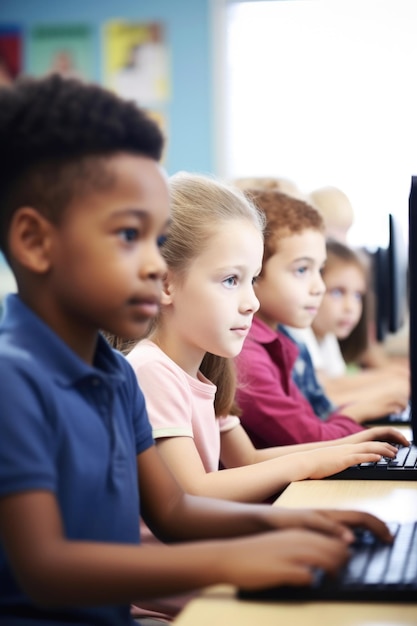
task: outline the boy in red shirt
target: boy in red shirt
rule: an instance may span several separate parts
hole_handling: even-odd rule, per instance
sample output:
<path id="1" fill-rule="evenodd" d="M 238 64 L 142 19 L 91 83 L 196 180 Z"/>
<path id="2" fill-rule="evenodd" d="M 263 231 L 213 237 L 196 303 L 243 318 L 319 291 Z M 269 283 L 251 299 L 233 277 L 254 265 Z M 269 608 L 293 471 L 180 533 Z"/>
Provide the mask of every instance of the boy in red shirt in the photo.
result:
<path id="1" fill-rule="evenodd" d="M 325 224 L 317 210 L 303 200 L 291 197 L 276 190 L 251 189 L 245 192 L 266 215 L 265 246 L 261 273 L 255 284 L 255 291 L 260 303 L 260 308 L 255 315 L 250 332 L 236 361 L 239 375 L 238 404 L 242 411 L 241 422 L 257 448 L 336 439 L 359 431 L 363 428 L 360 423 L 362 415 L 354 404 L 344 408 L 343 414 L 337 411 L 330 413 L 325 420 L 318 418 L 312 406 L 292 378 L 293 368 L 299 353 L 296 344 L 276 327 L 283 325 L 299 328 L 306 328 L 310 326 L 320 306 L 325 289 L 321 274 L 326 258 Z M 406 392 L 403 399 L 404 407 L 408 400 Z"/>

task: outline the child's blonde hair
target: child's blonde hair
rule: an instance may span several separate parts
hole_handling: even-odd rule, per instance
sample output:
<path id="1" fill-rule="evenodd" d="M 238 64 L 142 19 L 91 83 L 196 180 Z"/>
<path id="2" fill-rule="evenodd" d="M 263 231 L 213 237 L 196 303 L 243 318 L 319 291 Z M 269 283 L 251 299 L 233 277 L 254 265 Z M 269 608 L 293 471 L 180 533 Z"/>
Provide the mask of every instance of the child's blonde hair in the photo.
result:
<path id="1" fill-rule="evenodd" d="M 180 172 L 170 178 L 169 183 L 171 198 L 172 219 L 167 240 L 161 248 L 161 252 L 169 268 L 174 271 L 179 280 L 185 276 L 194 259 L 208 246 L 213 235 L 221 229 L 222 222 L 239 219 L 249 220 L 263 235 L 265 223 L 264 216 L 245 196 L 241 191 L 213 177 Z M 215 401 L 215 411 L 218 416 L 238 411 L 234 402 L 236 383 L 236 379 L 233 361 L 207 352 L 200 368 L 203 374 L 217 386 Z M 236 237 L 240 236 L 237 230 Z"/>
<path id="2" fill-rule="evenodd" d="M 354 221 L 354 214 L 352 206 L 349 199 L 345 193 L 337 187 L 331 186 L 325 186 L 316 189 L 309 193 L 309 198 L 311 202 L 320 212 L 324 219 L 328 236 L 344 240 Z"/>
<path id="3" fill-rule="evenodd" d="M 304 198 L 304 194 L 300 190 L 294 181 L 283 177 L 241 177 L 233 180 L 232 182 L 234 186 L 244 191 L 248 189 L 278 190 L 288 195 L 300 198 Z"/>
<path id="4" fill-rule="evenodd" d="M 184 172 L 180 172 L 169 178 L 169 185 L 171 201 L 172 220 L 169 230 L 169 235 L 161 250 L 168 266 L 179 274 L 186 272 L 189 265 L 209 243 L 212 235 L 218 232 L 220 222 L 238 219 L 245 219 L 251 222 L 263 234 L 265 223 L 264 215 L 245 196 L 243 192 L 224 182 L 212 177 Z"/>
<path id="5" fill-rule="evenodd" d="M 326 272 L 340 264 L 347 265 L 352 265 L 358 268 L 364 276 L 366 283 L 366 288 L 362 298 L 362 312 L 359 321 L 348 337 L 338 340 L 345 363 L 352 363 L 357 362 L 360 357 L 368 347 L 369 299 L 369 268 L 365 258 L 360 252 L 353 249 L 341 242 L 330 238 L 326 241 L 327 260 L 323 270 L 323 279 L 326 280 Z"/>

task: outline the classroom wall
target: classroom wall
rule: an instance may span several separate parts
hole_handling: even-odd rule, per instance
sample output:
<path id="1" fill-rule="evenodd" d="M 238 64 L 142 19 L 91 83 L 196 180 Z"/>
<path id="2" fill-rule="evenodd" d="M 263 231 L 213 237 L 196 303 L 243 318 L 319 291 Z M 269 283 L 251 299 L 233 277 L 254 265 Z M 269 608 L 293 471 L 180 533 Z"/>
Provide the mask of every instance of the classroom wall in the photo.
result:
<path id="1" fill-rule="evenodd" d="M 125 19 L 135 21 L 160 21 L 164 23 L 171 57 L 172 96 L 166 108 L 168 140 L 165 165 L 169 175 L 180 169 L 207 173 L 215 171 L 214 136 L 212 50 L 213 43 L 211 13 L 211 0 L 97 0 L 71 0 L 67 2 L 60 0 L 0 0 L 0 24 L 20 25 L 26 31 L 35 25 L 71 22 L 90 24 L 93 30 L 94 46 L 94 74 L 97 81 L 102 81 L 101 46 L 101 28 L 104 22 L 113 19 Z M 24 56 L 26 68 L 28 62 L 26 49 Z"/>

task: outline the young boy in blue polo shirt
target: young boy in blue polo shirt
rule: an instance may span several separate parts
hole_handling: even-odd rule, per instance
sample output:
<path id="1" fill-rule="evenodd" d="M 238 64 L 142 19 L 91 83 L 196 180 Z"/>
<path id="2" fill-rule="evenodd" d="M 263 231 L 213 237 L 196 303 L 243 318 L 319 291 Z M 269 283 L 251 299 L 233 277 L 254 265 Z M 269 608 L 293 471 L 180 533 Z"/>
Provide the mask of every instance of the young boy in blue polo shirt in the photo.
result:
<path id="1" fill-rule="evenodd" d="M 160 459 L 153 442 L 144 400 L 132 369 L 123 356 L 110 348 L 98 329 L 124 337 L 141 338 L 158 309 L 165 266 L 157 246 L 166 235 L 169 223 L 169 200 L 165 176 L 158 163 L 164 141 L 157 127 L 140 109 L 97 86 L 52 76 L 43 79 L 22 81 L 0 91 L 0 246 L 16 277 L 18 293 L 7 297 L 0 332 L 0 623 L 12 625 L 128 625 L 133 623 L 128 606 L 131 601 L 171 594 L 222 582 L 252 588 L 275 584 L 297 584 L 310 582 L 314 566 L 333 571 L 345 561 L 352 536 L 349 526 L 365 525 L 389 542 L 390 536 L 383 522 L 362 512 L 324 511 L 293 511 L 262 505 L 244 505 L 185 495 Z M 193 541 L 182 545 L 140 547 L 139 514 L 158 537 L 166 542 Z"/>

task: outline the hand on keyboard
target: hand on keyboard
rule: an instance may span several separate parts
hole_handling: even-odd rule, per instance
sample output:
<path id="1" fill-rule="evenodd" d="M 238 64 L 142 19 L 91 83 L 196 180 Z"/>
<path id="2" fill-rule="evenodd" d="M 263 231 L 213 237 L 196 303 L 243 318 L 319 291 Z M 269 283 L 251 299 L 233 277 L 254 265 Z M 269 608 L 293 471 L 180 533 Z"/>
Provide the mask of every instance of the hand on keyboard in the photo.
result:
<path id="1" fill-rule="evenodd" d="M 301 587 L 291 586 L 271 587 L 255 591 L 239 590 L 238 594 L 241 599 L 286 601 L 338 600 L 346 602 L 358 601 L 373 602 L 417 602 L 417 560 L 415 556 L 417 552 L 417 522 L 397 523 L 389 523 L 395 541 L 390 545 L 382 542 L 367 529 L 356 531 L 356 541 L 351 547 L 351 555 L 345 566 L 335 575 L 329 575 L 321 568 L 314 568 L 311 584 Z"/>
<path id="2" fill-rule="evenodd" d="M 398 446 L 398 450 L 395 458 L 384 457 L 379 461 L 377 462 L 376 466 L 387 466 L 388 469 L 399 469 L 404 468 L 411 469 L 417 466 L 417 446 L 410 445 L 408 446 Z"/>
<path id="3" fill-rule="evenodd" d="M 362 431 L 345 437 L 340 439 L 335 440 L 335 443 L 357 443 L 369 441 L 382 441 L 389 442 L 395 445 L 409 446 L 410 442 L 401 431 L 391 426 L 373 426 Z"/>

